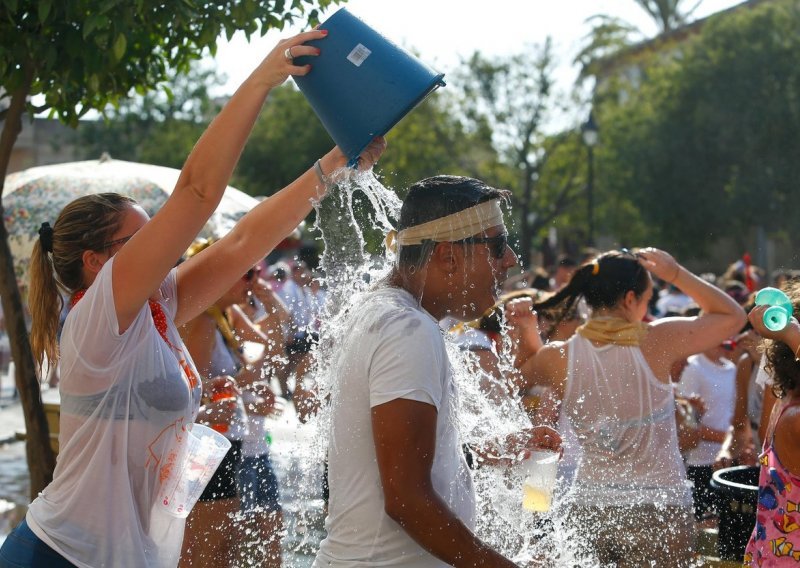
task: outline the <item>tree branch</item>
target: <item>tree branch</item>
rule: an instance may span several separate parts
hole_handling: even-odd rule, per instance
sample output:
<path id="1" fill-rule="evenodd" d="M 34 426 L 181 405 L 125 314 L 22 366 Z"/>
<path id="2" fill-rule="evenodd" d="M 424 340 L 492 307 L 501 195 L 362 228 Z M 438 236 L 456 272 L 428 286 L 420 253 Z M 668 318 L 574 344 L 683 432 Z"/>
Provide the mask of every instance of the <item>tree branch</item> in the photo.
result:
<path id="1" fill-rule="evenodd" d="M 22 117 L 24 113 L 27 99 L 33 80 L 33 67 L 29 62 L 24 63 L 22 84 L 12 93 L 9 107 L 3 111 L 4 124 L 0 137 L 0 210 L 2 206 L 2 191 L 10 162 L 13 147 L 22 129 Z"/>
<path id="2" fill-rule="evenodd" d="M 31 105 L 30 108 L 31 114 L 37 114 L 45 111 L 52 107 L 48 104 L 44 104 L 40 106 L 35 106 Z"/>
<path id="3" fill-rule="evenodd" d="M 577 175 L 577 165 L 566 181 L 562 186 L 557 195 L 549 212 L 545 215 L 536 219 L 532 229 L 533 234 L 539 231 L 543 226 L 547 225 L 555 219 L 572 200 L 570 194 L 575 187 L 574 182 Z"/>

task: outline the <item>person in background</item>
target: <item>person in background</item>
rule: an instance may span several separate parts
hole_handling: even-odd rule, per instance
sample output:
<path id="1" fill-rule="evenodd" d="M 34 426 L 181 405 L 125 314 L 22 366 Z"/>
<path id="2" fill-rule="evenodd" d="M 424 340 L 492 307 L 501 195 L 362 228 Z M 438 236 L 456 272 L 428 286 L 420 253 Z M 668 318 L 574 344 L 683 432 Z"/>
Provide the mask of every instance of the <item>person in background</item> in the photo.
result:
<path id="1" fill-rule="evenodd" d="M 292 74 L 307 74 L 311 66 L 294 66 L 291 56 L 316 56 L 320 49 L 302 44 L 324 38 L 328 32 L 316 29 L 281 41 L 241 85 L 195 145 L 169 198 L 152 219 L 131 199 L 114 193 L 91 194 L 67 204 L 53 224 L 43 223 L 31 257 L 31 284 L 28 304 L 32 311 L 31 348 L 37 363 L 61 361 L 60 452 L 52 481 L 30 505 L 25 519 L 0 546 L 0 562 L 19 567 L 105 566 L 176 567 L 186 520 L 165 510 L 158 492 L 176 473 L 171 456 L 181 455 L 201 400 L 200 378 L 176 329 L 205 310 L 302 220 L 325 191 L 324 174 L 345 166 L 349 159 L 336 147 L 289 185 L 248 212 L 218 244 L 176 267 L 179 259 L 218 206 L 240 154 L 268 93 Z M 72 308 L 65 322 L 60 345 L 56 342 L 60 304 L 59 289 L 68 292 Z M 361 166 L 371 167 L 386 143 L 377 138 L 362 155 Z"/>
<path id="2" fill-rule="evenodd" d="M 210 563 L 215 566 L 234 566 L 238 544 L 247 538 L 245 529 L 234 520 L 242 507 L 243 489 L 238 481 L 245 470 L 254 464 L 243 459 L 243 443 L 251 441 L 249 413 L 245 410 L 245 395 L 252 412 L 255 403 L 266 408 L 267 415 L 274 409 L 275 398 L 268 386 L 262 383 L 262 363 L 269 354 L 269 337 L 245 315 L 238 304 L 247 302 L 257 271 L 251 267 L 240 279 L 208 309 L 181 328 L 182 338 L 201 375 L 209 402 L 228 400 L 235 410 L 231 419 L 221 423 L 213 422 L 209 425 L 222 433 L 233 444 L 189 516 L 181 557 L 181 566 L 191 566 L 198 563 Z M 272 470 L 267 449 L 260 473 L 272 489 L 268 500 L 270 528 L 264 535 L 274 541 L 282 528 L 276 476 Z M 245 359 L 242 341 L 258 342 L 266 348 L 258 362 Z M 186 258 L 190 259 L 213 246 L 213 241 L 197 240 L 187 251 Z M 263 438 L 266 433 L 258 427 L 260 415 L 253 412 L 254 436 Z M 280 566 L 280 546 L 275 545 L 276 550 L 273 560 Z M 229 381 L 219 384 L 219 378 L 228 377 Z"/>
<path id="3" fill-rule="evenodd" d="M 800 516 L 797 505 L 800 501 L 800 359 L 797 354 L 800 349 L 800 326 L 794 316 L 790 321 L 789 325 L 780 331 L 770 331 L 763 323 L 763 315 L 768 306 L 757 306 L 749 313 L 749 319 L 755 331 L 766 340 L 764 355 L 767 370 L 773 377 L 772 389 L 778 400 L 765 434 L 762 451 L 758 458 L 761 467 L 759 479 L 759 496 L 754 529 L 745 550 L 744 561 L 747 565 L 755 567 L 796 565 L 800 558 Z M 789 285 L 785 291 L 792 301 L 795 315 L 800 307 L 800 286 L 795 283 Z"/>
<path id="4" fill-rule="evenodd" d="M 792 269 L 779 268 L 773 271 L 772 276 L 773 286 L 777 288 L 782 288 L 791 282 L 800 280 L 800 271 Z"/>
<path id="5" fill-rule="evenodd" d="M 743 283 L 736 280 L 730 280 L 723 282 L 722 288 L 727 293 L 742 306 L 746 306 L 750 299 L 751 292 Z"/>
<path id="6" fill-rule="evenodd" d="M 552 297 L 534 305 L 535 310 L 558 308 L 568 311 L 583 296 L 591 311 L 590 319 L 568 341 L 546 343 L 521 369 L 530 385 L 549 386 L 573 428 L 583 453 L 572 489 L 573 500 L 567 515 L 568 526 L 577 532 L 573 540 L 597 554 L 601 564 L 622 567 L 651 566 L 672 568 L 691 565 L 695 530 L 686 475 L 677 440 L 674 399 L 670 376 L 672 365 L 688 356 L 711 348 L 738 331 L 744 323 L 745 313 L 728 295 L 693 275 L 665 252 L 648 247 L 634 254 L 626 250 L 606 252 L 578 269 L 568 284 Z M 650 273 L 689 294 L 704 310 L 698 318 L 667 318 L 644 324 L 653 289 Z M 660 527 L 657 539 L 653 535 L 653 527 Z"/>
<path id="7" fill-rule="evenodd" d="M 550 289 L 557 292 L 559 290 L 568 283 L 578 266 L 578 263 L 571 257 L 567 255 L 561 255 L 557 261 Z"/>
<path id="8" fill-rule="evenodd" d="M 765 273 L 763 269 L 757 266 L 752 264 L 750 255 L 746 252 L 742 257 L 729 265 L 719 279 L 719 284 L 721 288 L 726 289 L 729 282 L 734 281 L 741 283 L 744 287 L 746 293 L 748 294 L 761 288 L 765 279 Z M 740 304 L 744 304 L 743 300 Z"/>
<path id="9" fill-rule="evenodd" d="M 698 431 L 700 440 L 697 446 L 684 452 L 688 479 L 694 483 L 693 495 L 695 519 L 700 520 L 716 516 L 715 497 L 710 485 L 714 463 L 732 423 L 736 396 L 736 366 L 728 357 L 727 345 L 721 343 L 698 354 L 690 356 L 677 386 L 679 393 L 686 397 L 699 397 L 703 402 L 705 410 L 701 417 Z"/>
<path id="10" fill-rule="evenodd" d="M 287 400 L 292 400 L 293 392 L 289 384 L 289 380 L 295 370 L 299 358 L 308 351 L 309 345 L 308 326 L 310 322 L 310 302 L 308 290 L 295 279 L 295 263 L 280 261 L 272 267 L 271 284 L 274 292 L 286 307 L 290 316 L 289 325 L 285 332 L 287 337 L 286 354 L 286 364 L 278 370 L 276 375 L 281 389 L 281 395 Z M 297 277 L 302 278 L 304 274 L 301 267 L 297 271 Z"/>
<path id="11" fill-rule="evenodd" d="M 736 394 L 734 410 L 731 426 L 714 463 L 714 470 L 738 465 L 756 465 L 756 448 L 761 446 L 758 436 L 758 427 L 763 401 L 763 388 L 756 382 L 760 366 L 761 354 L 757 349 L 760 337 L 750 328 L 739 335 L 727 345 L 723 344 L 732 353 L 736 368 Z"/>
<path id="12" fill-rule="evenodd" d="M 667 285 L 661 292 L 660 296 L 656 302 L 655 309 L 658 317 L 662 317 L 679 315 L 687 308 L 694 304 L 693 300 L 673 285 Z"/>

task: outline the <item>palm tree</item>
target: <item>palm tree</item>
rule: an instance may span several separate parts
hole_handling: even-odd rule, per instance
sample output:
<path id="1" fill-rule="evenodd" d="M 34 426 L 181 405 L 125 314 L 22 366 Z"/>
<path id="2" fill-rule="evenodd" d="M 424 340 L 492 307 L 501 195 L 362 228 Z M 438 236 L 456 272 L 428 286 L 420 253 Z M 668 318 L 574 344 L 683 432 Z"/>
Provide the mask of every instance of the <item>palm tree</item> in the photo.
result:
<path id="1" fill-rule="evenodd" d="M 703 0 L 697 0 L 694 6 L 687 10 L 683 9 L 684 0 L 633 0 L 638 5 L 650 15 L 659 27 L 659 34 L 667 33 L 686 24 L 691 14 L 695 11 Z"/>

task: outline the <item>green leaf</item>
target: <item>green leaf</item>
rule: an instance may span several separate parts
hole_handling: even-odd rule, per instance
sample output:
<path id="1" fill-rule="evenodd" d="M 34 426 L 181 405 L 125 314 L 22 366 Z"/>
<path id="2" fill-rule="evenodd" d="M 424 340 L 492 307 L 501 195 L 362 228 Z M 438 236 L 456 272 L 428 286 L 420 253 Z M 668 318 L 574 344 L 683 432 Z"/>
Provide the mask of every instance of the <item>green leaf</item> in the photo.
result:
<path id="1" fill-rule="evenodd" d="M 95 29 L 102 29 L 106 28 L 108 23 L 108 19 L 101 15 L 94 15 L 88 17 L 83 27 L 83 35 L 84 41 Z"/>
<path id="2" fill-rule="evenodd" d="M 4 0 L 4 3 L 7 8 L 9 12 L 16 12 L 17 8 L 17 0 Z"/>
<path id="3" fill-rule="evenodd" d="M 113 51 L 114 59 L 118 61 L 122 59 L 126 51 L 127 45 L 127 40 L 124 34 L 120 33 L 117 37 L 114 43 L 113 47 Z"/>
<path id="4" fill-rule="evenodd" d="M 40 23 L 44 23 L 46 21 L 49 14 L 51 10 L 52 4 L 51 0 L 39 0 L 38 9 L 38 14 Z"/>
<path id="5" fill-rule="evenodd" d="M 104 14 L 115 8 L 120 2 L 119 0 L 105 0 L 101 5 L 99 9 L 99 13 Z"/>

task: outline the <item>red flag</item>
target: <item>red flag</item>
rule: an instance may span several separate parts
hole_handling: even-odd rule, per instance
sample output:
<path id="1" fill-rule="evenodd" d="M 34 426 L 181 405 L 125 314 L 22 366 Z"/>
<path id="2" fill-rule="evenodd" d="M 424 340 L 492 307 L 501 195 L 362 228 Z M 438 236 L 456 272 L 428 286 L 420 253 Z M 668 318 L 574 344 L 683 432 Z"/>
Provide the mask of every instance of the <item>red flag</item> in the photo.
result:
<path id="1" fill-rule="evenodd" d="M 744 275 L 745 277 L 745 285 L 749 292 L 755 291 L 755 283 L 752 277 L 752 265 L 751 258 L 750 254 L 746 252 L 743 256 L 743 260 L 745 267 Z"/>

